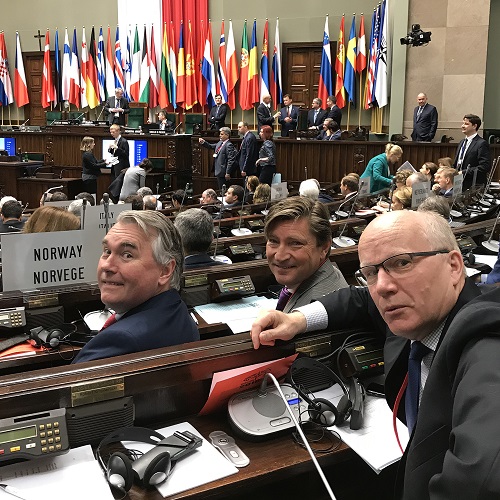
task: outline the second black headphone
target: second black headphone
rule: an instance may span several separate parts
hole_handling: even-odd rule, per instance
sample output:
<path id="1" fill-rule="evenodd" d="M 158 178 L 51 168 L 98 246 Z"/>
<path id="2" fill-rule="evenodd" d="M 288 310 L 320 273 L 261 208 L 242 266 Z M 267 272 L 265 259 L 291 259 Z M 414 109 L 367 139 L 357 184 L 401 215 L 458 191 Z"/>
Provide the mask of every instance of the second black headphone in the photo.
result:
<path id="1" fill-rule="evenodd" d="M 105 464 L 102 455 L 102 448 L 109 444 L 124 441 L 134 441 L 156 445 L 166 437 L 153 430 L 142 427 L 124 427 L 112 432 L 101 441 L 97 449 L 96 453 L 98 460 L 102 467 L 106 472 L 106 479 L 111 486 L 126 494 L 131 488 L 134 482 L 146 488 L 150 488 L 163 482 L 168 478 L 172 466 L 170 453 L 166 451 L 157 454 L 153 460 L 148 459 L 147 464 L 142 464 L 140 456 L 136 461 L 132 459 L 123 452 L 114 452 Z"/>
<path id="2" fill-rule="evenodd" d="M 47 329 L 41 326 L 30 329 L 29 340 L 35 347 L 42 347 L 56 349 L 60 344 L 64 340 L 69 336 L 76 331 L 76 325 L 70 324 L 61 324 L 58 328 Z"/>
<path id="3" fill-rule="evenodd" d="M 311 358 L 304 356 L 296 359 L 292 364 L 286 377 L 288 382 L 296 389 L 298 393 L 308 405 L 308 410 L 309 418 L 314 422 L 326 427 L 340 424 L 344 422 L 349 418 L 352 408 L 352 402 L 349 397 L 349 392 L 340 377 L 324 364 Z M 337 406 L 329 400 L 322 398 L 312 398 L 308 386 L 312 385 L 317 386 L 320 381 L 324 381 L 322 389 L 330 386 L 334 383 L 338 383 L 344 393 Z"/>

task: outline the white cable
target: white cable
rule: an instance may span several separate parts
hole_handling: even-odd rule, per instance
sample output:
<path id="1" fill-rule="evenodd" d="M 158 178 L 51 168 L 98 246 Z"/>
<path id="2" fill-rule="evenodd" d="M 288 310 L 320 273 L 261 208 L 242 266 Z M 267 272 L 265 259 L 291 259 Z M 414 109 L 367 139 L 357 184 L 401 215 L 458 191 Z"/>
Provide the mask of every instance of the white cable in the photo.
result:
<path id="1" fill-rule="evenodd" d="M 336 500 L 336 498 L 310 446 L 296 418 L 291 409 L 289 404 L 280 387 L 279 383 L 272 373 L 267 372 L 265 376 L 269 377 L 273 382 L 280 396 L 284 403 L 291 418 L 294 423 L 297 430 L 306 448 L 329 495 L 332 500 Z"/>

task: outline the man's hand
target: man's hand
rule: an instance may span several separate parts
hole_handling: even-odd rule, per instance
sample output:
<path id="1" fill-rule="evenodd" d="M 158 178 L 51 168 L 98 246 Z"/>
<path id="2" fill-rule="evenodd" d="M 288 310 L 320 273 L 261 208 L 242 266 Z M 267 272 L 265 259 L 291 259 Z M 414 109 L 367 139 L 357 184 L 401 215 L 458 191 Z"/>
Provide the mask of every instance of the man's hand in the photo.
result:
<path id="1" fill-rule="evenodd" d="M 243 178 L 244 177 L 246 176 L 246 172 L 245 171 L 241 171 L 240 174 Z"/>
<path id="2" fill-rule="evenodd" d="M 199 141 L 199 143 L 202 144 L 205 142 L 207 142 L 202 138 L 200 136 Z"/>
<path id="3" fill-rule="evenodd" d="M 263 345 L 274 345 L 276 339 L 285 340 L 290 340 L 296 335 L 305 331 L 307 326 L 306 320 L 303 314 L 299 312 L 295 312 L 287 314 L 274 310 L 262 310 L 259 315 L 252 325 L 250 332 L 254 348 L 256 349 Z"/>
<path id="4" fill-rule="evenodd" d="M 231 178 L 230 174 L 225 174 L 225 179 L 228 180 Z"/>

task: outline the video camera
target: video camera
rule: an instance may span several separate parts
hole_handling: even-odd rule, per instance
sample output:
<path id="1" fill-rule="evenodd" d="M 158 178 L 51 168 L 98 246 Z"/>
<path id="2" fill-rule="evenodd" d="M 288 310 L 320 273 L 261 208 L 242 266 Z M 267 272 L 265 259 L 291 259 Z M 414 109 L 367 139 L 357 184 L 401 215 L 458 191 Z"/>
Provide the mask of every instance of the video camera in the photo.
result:
<path id="1" fill-rule="evenodd" d="M 431 40 L 431 32 L 424 32 L 421 28 L 419 24 L 413 24 L 410 32 L 405 37 L 400 39 L 401 45 L 411 45 L 415 47 L 424 45 L 428 44 Z"/>

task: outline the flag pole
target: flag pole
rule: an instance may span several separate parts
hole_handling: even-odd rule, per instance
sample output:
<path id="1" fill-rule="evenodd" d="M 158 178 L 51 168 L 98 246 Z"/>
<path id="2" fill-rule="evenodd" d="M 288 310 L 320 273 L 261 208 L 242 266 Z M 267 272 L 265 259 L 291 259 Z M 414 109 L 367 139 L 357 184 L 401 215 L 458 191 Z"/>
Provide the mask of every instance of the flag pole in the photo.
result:
<path id="1" fill-rule="evenodd" d="M 361 72 L 359 78 L 359 89 L 360 91 L 359 96 L 359 101 L 358 120 L 358 128 L 362 127 L 361 126 L 361 110 L 363 103 L 362 92 L 362 88 L 363 72 Z"/>
<path id="2" fill-rule="evenodd" d="M 349 131 L 350 113 L 351 103 L 350 99 L 348 102 L 347 113 L 347 123 L 346 130 Z"/>

